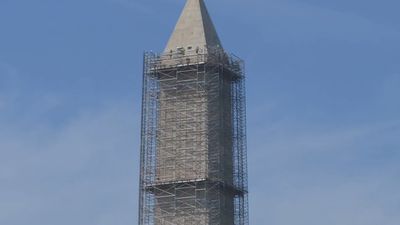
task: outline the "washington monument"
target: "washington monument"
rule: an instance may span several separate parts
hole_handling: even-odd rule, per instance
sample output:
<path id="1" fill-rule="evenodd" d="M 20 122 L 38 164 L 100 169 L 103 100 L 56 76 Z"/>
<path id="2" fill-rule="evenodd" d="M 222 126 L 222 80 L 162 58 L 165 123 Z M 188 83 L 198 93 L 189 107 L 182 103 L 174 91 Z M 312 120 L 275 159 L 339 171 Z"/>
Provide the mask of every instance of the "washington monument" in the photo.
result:
<path id="1" fill-rule="evenodd" d="M 144 57 L 142 115 L 140 171 L 139 225 L 248 225 L 247 153 L 246 148 L 245 84 L 244 61 L 224 50 L 215 28 L 203 0 L 187 0 L 185 7 L 165 48 L 161 53 L 145 52 Z"/>

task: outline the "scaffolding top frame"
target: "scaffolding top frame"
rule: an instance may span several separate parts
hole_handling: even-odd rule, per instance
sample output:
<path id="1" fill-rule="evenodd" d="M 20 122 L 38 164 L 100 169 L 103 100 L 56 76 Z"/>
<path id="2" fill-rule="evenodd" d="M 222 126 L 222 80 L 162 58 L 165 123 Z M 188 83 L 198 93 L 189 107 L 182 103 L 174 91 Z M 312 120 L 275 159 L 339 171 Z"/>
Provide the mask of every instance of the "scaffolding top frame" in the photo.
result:
<path id="1" fill-rule="evenodd" d="M 221 65 L 226 69 L 230 70 L 234 74 L 237 79 L 245 79 L 244 61 L 233 53 L 229 53 L 219 47 L 213 48 L 209 48 L 199 49 L 189 49 L 179 48 L 175 51 L 171 51 L 167 53 L 158 53 L 151 51 L 147 51 L 144 53 L 148 58 L 150 62 L 150 70 L 158 70 L 169 69 L 186 66 L 202 64 L 217 64 Z"/>

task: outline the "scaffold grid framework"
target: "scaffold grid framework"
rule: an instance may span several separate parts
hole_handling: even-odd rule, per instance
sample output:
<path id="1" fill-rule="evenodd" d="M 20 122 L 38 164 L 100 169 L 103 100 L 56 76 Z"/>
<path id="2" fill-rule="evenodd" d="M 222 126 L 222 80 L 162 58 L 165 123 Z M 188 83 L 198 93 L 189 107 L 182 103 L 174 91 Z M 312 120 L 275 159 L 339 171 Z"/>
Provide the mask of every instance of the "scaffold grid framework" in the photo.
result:
<path id="1" fill-rule="evenodd" d="M 158 54 L 145 51 L 144 56 L 141 142 L 140 173 L 139 225 L 248 225 L 248 191 L 246 135 L 245 69 L 243 61 L 234 55 L 229 55 L 221 49 L 188 52 L 173 52 L 166 54 Z"/>

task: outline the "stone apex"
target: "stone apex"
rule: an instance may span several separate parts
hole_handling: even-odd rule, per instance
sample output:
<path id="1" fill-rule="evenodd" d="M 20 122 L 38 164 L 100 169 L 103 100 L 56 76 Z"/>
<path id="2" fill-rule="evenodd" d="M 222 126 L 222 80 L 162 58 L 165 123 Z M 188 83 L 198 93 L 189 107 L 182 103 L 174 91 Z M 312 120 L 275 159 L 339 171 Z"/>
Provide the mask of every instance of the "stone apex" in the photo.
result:
<path id="1" fill-rule="evenodd" d="M 186 4 L 184 8 L 172 34 L 164 51 L 166 53 L 174 52 L 178 50 L 191 51 L 198 49 L 218 48 L 222 48 L 222 45 L 205 4 L 203 0 L 187 0 Z"/>

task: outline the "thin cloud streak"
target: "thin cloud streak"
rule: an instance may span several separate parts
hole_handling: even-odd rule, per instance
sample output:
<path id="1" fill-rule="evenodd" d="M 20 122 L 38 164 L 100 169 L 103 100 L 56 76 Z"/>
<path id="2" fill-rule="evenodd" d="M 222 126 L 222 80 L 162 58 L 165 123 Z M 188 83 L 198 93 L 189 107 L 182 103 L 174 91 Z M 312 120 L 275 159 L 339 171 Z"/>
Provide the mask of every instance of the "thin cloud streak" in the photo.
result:
<path id="1" fill-rule="evenodd" d="M 131 127 L 138 127 L 138 116 L 128 103 L 116 103 L 94 111 L 83 112 L 76 118 L 61 128 L 54 129 L 50 126 L 45 129 L 37 130 L 33 127 L 26 127 L 24 131 L 17 129 L 10 133 L 12 125 L 5 125 L 9 129 L 0 128 L 0 147 L 2 156 L 0 160 L 0 184 L 0 198 L 3 199 L 0 205 L 0 223 L 14 225 L 25 224 L 33 221 L 45 223 L 69 224 L 74 223 L 79 224 L 86 221 L 86 224 L 95 224 L 100 221 L 105 221 L 107 217 L 117 218 L 122 213 L 129 215 L 126 210 L 136 208 L 138 157 L 138 133 Z M 59 221 L 58 215 L 62 215 L 65 211 L 72 215 L 69 219 Z M 133 218 L 121 218 L 121 224 L 129 224 Z M 126 193 L 125 198 L 121 197 L 120 193 Z M 98 204 L 106 204 L 99 209 Z M 22 211 L 25 216 L 20 218 Z M 29 189 L 24 185 L 29 183 Z M 95 213 L 99 210 L 103 213 Z M 93 213 L 99 215 L 93 217 Z"/>
<path id="2" fill-rule="evenodd" d="M 400 158 L 400 152 L 393 149 L 400 149 L 398 138 L 400 134 L 400 120 L 394 120 L 375 123 L 357 125 L 351 124 L 346 127 L 338 128 L 330 128 L 320 124 L 300 125 L 290 121 L 276 121 L 272 128 L 270 123 L 259 124 L 258 128 L 250 131 L 249 138 L 250 191 L 250 203 L 253 220 L 258 224 L 266 224 L 270 223 L 278 225 L 290 224 L 307 225 L 315 225 L 323 223 L 329 225 L 347 224 L 352 225 L 372 225 L 377 224 L 394 225 L 400 223 L 400 217 L 397 213 L 400 207 L 397 203 L 400 201 L 400 182 L 396 178 L 400 173 L 400 167 L 397 162 Z M 386 145 L 394 147 L 386 149 Z"/>

